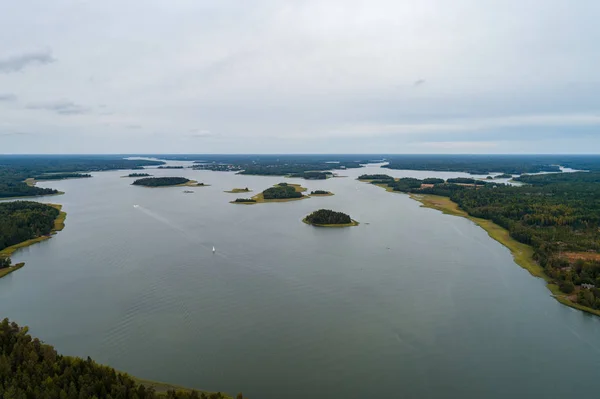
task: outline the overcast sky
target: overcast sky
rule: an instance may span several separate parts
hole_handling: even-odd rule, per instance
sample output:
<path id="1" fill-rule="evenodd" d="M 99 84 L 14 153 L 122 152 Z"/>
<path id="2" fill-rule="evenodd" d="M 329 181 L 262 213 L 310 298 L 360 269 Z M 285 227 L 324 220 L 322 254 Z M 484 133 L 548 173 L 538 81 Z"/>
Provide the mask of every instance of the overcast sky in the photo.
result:
<path id="1" fill-rule="evenodd" d="M 5 3 L 0 18 L 0 153 L 489 153 L 600 153 L 600 0 L 367 0 L 275 0 L 231 1 L 173 0 L 115 1 L 19 0 Z"/>

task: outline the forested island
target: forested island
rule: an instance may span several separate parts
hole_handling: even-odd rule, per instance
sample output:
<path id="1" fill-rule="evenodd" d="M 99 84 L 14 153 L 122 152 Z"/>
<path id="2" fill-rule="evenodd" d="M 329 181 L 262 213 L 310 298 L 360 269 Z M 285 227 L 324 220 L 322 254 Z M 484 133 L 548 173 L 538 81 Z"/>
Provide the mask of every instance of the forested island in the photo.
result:
<path id="1" fill-rule="evenodd" d="M 280 183 L 265 190 L 261 193 L 256 195 L 249 199 L 239 198 L 234 201 L 230 203 L 243 204 L 248 204 L 270 202 L 280 202 L 304 199 L 310 197 L 302 194 L 307 189 L 296 184 Z"/>
<path id="2" fill-rule="evenodd" d="M 307 180 L 325 180 L 325 179 L 333 177 L 333 172 L 327 171 L 324 172 L 320 171 L 303 171 L 305 172 L 293 173 L 289 174 L 288 177 L 295 178 L 303 178 Z"/>
<path id="3" fill-rule="evenodd" d="M 158 169 L 184 169 L 184 166 L 172 166 L 166 165 L 168 166 L 158 166 Z"/>
<path id="4" fill-rule="evenodd" d="M 153 176 L 147 173 L 131 173 L 126 176 L 127 177 L 148 177 Z"/>
<path id="5" fill-rule="evenodd" d="M 77 155 L 0 155 L 0 198 L 9 198 L 61 194 L 57 189 L 35 187 L 32 177 L 55 173 L 74 173 L 126 169 L 141 169 L 145 166 L 165 164 L 161 161 L 143 160 L 129 160 L 114 156 L 98 155 L 83 156 Z M 24 181 L 28 180 L 29 184 Z"/>
<path id="6" fill-rule="evenodd" d="M 196 181 L 181 177 L 149 177 L 136 180 L 131 184 L 134 185 L 149 187 L 157 187 L 180 186 L 204 186 L 204 183 L 197 183 Z"/>
<path id="7" fill-rule="evenodd" d="M 492 177 L 495 179 L 509 179 L 513 178 L 513 175 L 511 174 L 505 173 Z"/>
<path id="8" fill-rule="evenodd" d="M 326 209 L 320 209 L 310 214 L 303 219 L 305 223 L 320 227 L 345 227 L 356 226 L 359 224 L 354 220 L 352 220 L 350 216 L 344 213 L 330 210 Z"/>
<path id="9" fill-rule="evenodd" d="M 49 205 L 36 202 L 26 201 L 15 201 L 13 202 L 0 202 L 0 277 L 1 277 L 19 268 L 22 264 L 11 267 L 11 262 L 10 257 L 17 249 L 25 247 L 49 238 L 51 234 L 62 229 L 64 225 L 66 214 L 60 210 L 61 205 Z"/>
<path id="10" fill-rule="evenodd" d="M 456 215 L 469 217 L 487 230 L 490 235 L 511 249 L 517 262 L 534 275 L 545 279 L 558 300 L 570 306 L 600 315 L 600 172 L 578 172 L 535 175 L 525 175 L 515 179 L 526 184 L 522 186 L 511 186 L 500 184 L 489 184 L 478 186 L 444 183 L 425 186 L 423 180 L 409 178 L 372 181 L 389 190 L 409 193 L 428 206 Z M 511 236 L 506 240 L 498 228 L 506 229 Z"/>
<path id="11" fill-rule="evenodd" d="M 310 196 L 330 196 L 334 195 L 333 193 L 328 191 L 322 190 L 313 190 L 315 191 L 311 191 Z"/>
<path id="12" fill-rule="evenodd" d="M 101 398 L 142 399 L 232 399 L 221 393 L 213 393 L 184 389 L 177 389 L 165 384 L 135 379 L 126 374 L 109 367 L 98 364 L 89 357 L 85 359 L 61 355 L 51 346 L 29 335 L 27 327 L 22 328 L 5 318 L 0 324 L 0 398 L 13 399 L 97 399 Z M 235 398 L 243 399 L 241 392 Z"/>
<path id="13" fill-rule="evenodd" d="M 93 176 L 89 174 L 75 173 L 55 173 L 53 174 L 46 174 L 34 176 L 33 179 L 37 181 L 48 180 L 62 180 L 66 179 L 85 178 L 90 178 Z"/>

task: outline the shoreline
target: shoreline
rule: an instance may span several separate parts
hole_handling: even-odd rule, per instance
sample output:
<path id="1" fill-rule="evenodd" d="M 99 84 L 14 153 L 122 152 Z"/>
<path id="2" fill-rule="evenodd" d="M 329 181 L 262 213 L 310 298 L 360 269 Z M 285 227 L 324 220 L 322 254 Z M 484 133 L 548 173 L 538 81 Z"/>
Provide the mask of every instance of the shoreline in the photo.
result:
<path id="1" fill-rule="evenodd" d="M 59 214 L 55 219 L 53 228 L 48 235 L 44 235 L 21 242 L 6 248 L 0 251 L 0 255 L 10 257 L 18 250 L 32 245 L 49 239 L 58 232 L 64 229 L 67 213 L 62 211 L 62 205 L 56 204 L 46 204 L 59 210 Z M 25 265 L 25 262 L 21 262 L 0 271 L 0 278 L 1 278 L 21 268 Z"/>
<path id="2" fill-rule="evenodd" d="M 6 197 L 0 197 L 0 201 L 16 199 L 27 199 L 40 198 L 54 196 L 64 195 L 66 193 L 64 192 L 60 191 L 54 194 L 34 195 L 26 196 Z"/>
<path id="3" fill-rule="evenodd" d="M 184 392 L 188 393 L 194 390 L 200 394 L 204 393 L 204 394 L 208 395 L 212 394 L 216 392 L 184 387 L 179 385 L 146 379 L 133 376 L 125 372 L 118 371 L 120 374 L 125 374 L 132 379 L 138 384 L 144 385 L 147 388 L 154 388 L 157 394 L 162 397 L 162 396 L 166 397 L 167 391 L 172 390 L 179 392 Z M 233 397 L 225 393 L 219 392 L 223 395 L 224 399 L 233 399 Z"/>
<path id="4" fill-rule="evenodd" d="M 560 303 L 564 305 L 593 315 L 600 316 L 600 310 L 598 310 L 583 306 L 568 299 L 568 295 L 561 292 L 551 278 L 545 273 L 543 269 L 533 258 L 534 251 L 531 246 L 521 243 L 511 237 L 507 230 L 489 220 L 471 216 L 448 197 L 439 196 L 428 194 L 410 194 L 399 192 L 395 192 L 400 194 L 407 194 L 412 199 L 421 203 L 421 207 L 433 209 L 440 211 L 445 214 L 466 218 L 470 220 L 483 229 L 493 239 L 500 243 L 510 251 L 515 263 L 535 277 L 542 279 L 546 282 L 546 287 L 550 292 L 552 297 Z"/>
<path id="5" fill-rule="evenodd" d="M 352 222 L 351 223 L 343 224 L 316 224 L 308 222 L 305 216 L 302 220 L 302 222 L 308 225 L 318 227 L 333 228 L 337 228 L 352 227 L 357 226 L 361 223 L 351 218 Z"/>

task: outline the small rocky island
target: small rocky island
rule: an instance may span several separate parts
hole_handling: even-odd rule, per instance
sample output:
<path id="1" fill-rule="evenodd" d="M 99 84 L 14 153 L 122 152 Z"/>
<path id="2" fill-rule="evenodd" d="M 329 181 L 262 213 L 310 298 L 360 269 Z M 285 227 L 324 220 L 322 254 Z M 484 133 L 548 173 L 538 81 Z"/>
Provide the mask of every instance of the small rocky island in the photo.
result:
<path id="1" fill-rule="evenodd" d="M 280 202 L 297 200 L 309 198 L 309 196 L 301 194 L 308 189 L 296 184 L 280 183 L 265 190 L 261 193 L 256 195 L 249 199 L 239 198 L 229 203 L 238 204 L 250 204 L 270 202 Z"/>
<path id="2" fill-rule="evenodd" d="M 346 227 L 357 226 L 359 223 L 351 218 L 350 216 L 344 213 L 325 209 L 321 209 L 312 213 L 304 218 L 302 222 L 309 224 L 320 227 Z"/>
<path id="3" fill-rule="evenodd" d="M 314 190 L 316 191 L 311 191 L 310 196 L 330 196 L 334 195 L 332 192 L 323 190 Z"/>
<path id="4" fill-rule="evenodd" d="M 224 191 L 224 192 L 229 193 L 240 193 L 249 192 L 253 191 L 251 190 L 247 187 L 245 188 L 233 188 L 233 189 L 228 191 Z"/>
<path id="5" fill-rule="evenodd" d="M 205 186 L 204 183 L 199 183 L 193 180 L 181 177 L 149 177 L 135 180 L 132 184 L 133 185 L 148 187 L 156 187 L 179 186 L 191 186 L 195 187 L 200 186 Z"/>

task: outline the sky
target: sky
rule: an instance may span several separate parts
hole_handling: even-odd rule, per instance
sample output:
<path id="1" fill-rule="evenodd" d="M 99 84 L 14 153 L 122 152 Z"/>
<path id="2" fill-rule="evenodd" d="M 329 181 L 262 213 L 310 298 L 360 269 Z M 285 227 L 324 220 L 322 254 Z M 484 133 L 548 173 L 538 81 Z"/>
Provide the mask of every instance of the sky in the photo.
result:
<path id="1" fill-rule="evenodd" d="M 488 153 L 600 153 L 600 0 L 368 0 L 255 0 L 251 1 L 155 0 L 21 0 L 6 2 L 0 14 L 0 144 L 0 153 Z"/>

